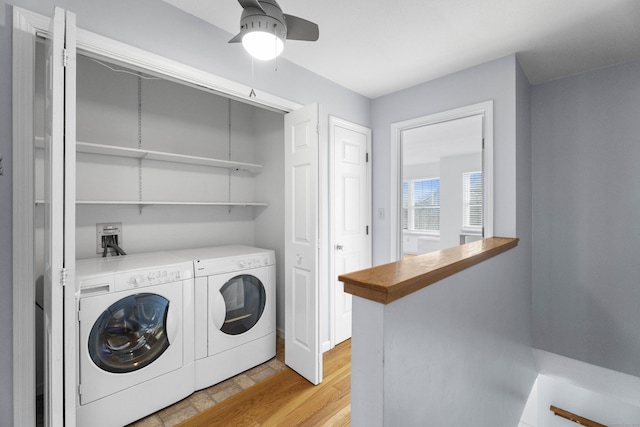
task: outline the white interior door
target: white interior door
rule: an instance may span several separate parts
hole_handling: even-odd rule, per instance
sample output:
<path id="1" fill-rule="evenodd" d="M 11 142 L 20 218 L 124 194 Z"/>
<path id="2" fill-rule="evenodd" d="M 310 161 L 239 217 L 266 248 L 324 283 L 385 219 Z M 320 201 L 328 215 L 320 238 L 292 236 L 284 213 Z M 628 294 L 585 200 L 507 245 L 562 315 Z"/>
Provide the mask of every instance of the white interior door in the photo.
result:
<path id="1" fill-rule="evenodd" d="M 63 327 L 64 323 L 63 310 L 63 268 L 64 230 L 63 226 L 64 206 L 63 194 L 64 190 L 64 75 L 63 60 L 65 21 L 64 11 L 56 7 L 50 30 L 51 38 L 48 45 L 46 62 L 45 137 L 45 270 L 44 297 L 44 340 L 45 364 L 44 375 L 45 425 L 63 425 L 64 382 L 63 377 L 64 355 L 63 346 L 64 342 Z"/>
<path id="2" fill-rule="evenodd" d="M 319 183 L 318 104 L 313 104 L 285 115 L 285 316 L 285 363 L 312 383 L 317 384 L 322 381 L 322 358 L 319 342 L 318 238 L 319 228 Z"/>
<path id="3" fill-rule="evenodd" d="M 337 278 L 341 274 L 363 269 L 371 266 L 371 180 L 369 156 L 371 145 L 371 130 L 367 128 L 330 116 L 330 145 L 332 149 L 333 174 L 331 172 L 332 182 L 332 213 L 330 217 L 332 221 L 333 264 L 334 268 L 331 280 L 332 286 L 331 298 L 332 316 L 332 344 L 335 345 L 351 337 L 351 329 L 352 303 L 350 294 L 344 292 L 344 285 Z"/>
<path id="4" fill-rule="evenodd" d="M 73 273 L 75 261 L 75 52 L 75 15 L 56 7 L 50 30 L 50 37 L 46 62 L 45 139 L 45 278 L 44 291 L 45 371 L 44 375 L 45 389 L 45 425 L 60 425 L 73 426 L 75 422 L 75 306 Z M 69 102 L 65 102 L 65 97 L 70 97 Z M 70 288 L 65 288 L 67 283 L 71 283 Z"/>

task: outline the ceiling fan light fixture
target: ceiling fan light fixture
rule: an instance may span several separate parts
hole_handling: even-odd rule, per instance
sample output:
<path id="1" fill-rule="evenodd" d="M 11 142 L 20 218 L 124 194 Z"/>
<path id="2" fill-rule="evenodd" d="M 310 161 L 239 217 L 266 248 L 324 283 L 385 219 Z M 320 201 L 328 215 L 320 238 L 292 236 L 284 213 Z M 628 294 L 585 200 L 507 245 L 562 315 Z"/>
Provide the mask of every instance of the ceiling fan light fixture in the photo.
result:
<path id="1" fill-rule="evenodd" d="M 242 45 L 249 54 L 256 59 L 265 61 L 274 59 L 282 53 L 284 48 L 284 40 L 273 33 L 264 31 L 254 30 L 246 33 L 242 38 Z"/>
<path id="2" fill-rule="evenodd" d="M 229 43 L 242 43 L 245 49 L 254 58 L 265 61 L 274 59 L 283 52 L 285 40 L 291 39 L 296 40 L 313 41 L 318 40 L 319 32 L 317 24 L 295 16 L 283 14 L 281 9 L 276 0 L 238 0 L 243 9 L 240 22 L 240 33 L 232 38 Z"/>

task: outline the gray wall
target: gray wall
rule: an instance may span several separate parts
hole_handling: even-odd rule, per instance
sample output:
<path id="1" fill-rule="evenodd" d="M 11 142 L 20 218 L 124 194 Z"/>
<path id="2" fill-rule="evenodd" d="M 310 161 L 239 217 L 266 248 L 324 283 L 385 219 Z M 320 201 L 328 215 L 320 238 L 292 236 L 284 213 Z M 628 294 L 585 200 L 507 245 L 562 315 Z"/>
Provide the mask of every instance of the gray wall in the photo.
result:
<path id="1" fill-rule="evenodd" d="M 533 143 L 533 275 L 534 343 L 537 348 L 640 377 L 638 358 L 640 354 L 640 313 L 638 306 L 640 299 L 640 263 L 638 259 L 640 252 L 640 189 L 638 175 L 640 159 L 640 62 L 636 61 L 594 71 L 540 85 L 534 86 L 532 103 Z"/>
<path id="2" fill-rule="evenodd" d="M 379 208 L 385 209 L 385 220 L 380 220 L 375 214 L 373 226 L 373 265 L 389 262 L 393 256 L 390 252 L 390 209 L 392 208 L 390 198 L 390 151 L 391 147 L 390 124 L 470 105 L 494 99 L 494 164 L 499 166 L 494 169 L 494 235 L 499 236 L 516 236 L 516 152 L 515 87 L 516 75 L 514 71 L 516 62 L 515 54 L 453 74 L 415 87 L 373 100 L 371 109 L 373 128 L 373 211 L 377 213 Z"/>
<path id="3" fill-rule="evenodd" d="M 532 354 L 531 317 L 530 235 L 531 231 L 530 206 L 531 194 L 529 116 L 530 87 L 514 56 L 509 56 L 372 101 L 372 116 L 374 127 L 374 211 L 379 207 L 390 208 L 389 191 L 389 127 L 391 123 L 490 100 L 494 100 L 494 228 L 496 236 L 513 236 L 522 238 L 517 248 L 387 305 L 381 305 L 355 297 L 352 349 L 352 425 L 422 425 L 426 419 L 433 425 L 517 425 L 536 375 L 536 370 Z M 374 246 L 376 264 L 389 259 L 389 223 L 378 219 L 375 223 Z"/>
<path id="4" fill-rule="evenodd" d="M 138 159 L 78 153 L 76 167 L 76 199 L 81 200 L 138 200 L 139 181 L 141 185 L 140 196 L 143 200 L 176 201 L 257 201 L 269 203 L 267 208 L 172 206 L 148 206 L 139 211 L 138 206 L 79 205 L 76 209 L 76 258 L 81 259 L 101 256 L 96 253 L 96 222 L 122 222 L 122 247 L 128 254 L 230 244 L 254 245 L 255 215 L 264 210 L 275 210 L 281 217 L 284 206 L 270 200 L 275 191 L 255 192 L 255 183 L 265 181 L 265 174 L 147 160 L 138 168 Z M 141 147 L 149 150 L 256 163 L 255 147 L 269 146 L 282 157 L 283 115 L 173 82 L 160 79 L 149 79 L 141 81 Z M 81 55 L 77 61 L 77 141 L 138 148 L 138 78 L 132 74 L 114 71 Z M 263 111 L 281 129 L 279 133 L 263 133 L 253 118 Z M 274 181 L 271 188 L 280 188 L 283 183 Z M 43 198 L 42 191 L 37 189 L 36 198 Z M 265 242 L 265 247 L 270 248 L 272 244 Z M 272 166 L 264 165 L 267 171 Z"/>
<path id="5" fill-rule="evenodd" d="M 5 343 L 0 350 L 0 411 L 2 424 L 11 419 L 12 407 L 12 346 L 5 344 L 12 342 L 12 242 L 11 238 L 12 216 L 11 147 L 12 143 L 11 110 L 12 71 L 11 52 L 12 10 L 7 4 L 16 5 L 51 17 L 55 5 L 76 13 L 79 27 L 247 85 L 251 85 L 251 61 L 240 46 L 227 44 L 231 35 L 181 11 L 162 1 L 146 0 L 129 1 L 125 0 L 10 0 L 0 4 L 0 113 L 0 151 L 4 159 L 4 176 L 0 177 L 0 248 L 0 323 L 0 342 Z M 328 115 L 331 114 L 370 127 L 370 100 L 291 63 L 281 58 L 276 71 L 273 63 L 256 64 L 254 86 L 256 91 L 263 90 L 301 104 L 316 102 L 321 103 L 321 145 L 326 149 Z"/>

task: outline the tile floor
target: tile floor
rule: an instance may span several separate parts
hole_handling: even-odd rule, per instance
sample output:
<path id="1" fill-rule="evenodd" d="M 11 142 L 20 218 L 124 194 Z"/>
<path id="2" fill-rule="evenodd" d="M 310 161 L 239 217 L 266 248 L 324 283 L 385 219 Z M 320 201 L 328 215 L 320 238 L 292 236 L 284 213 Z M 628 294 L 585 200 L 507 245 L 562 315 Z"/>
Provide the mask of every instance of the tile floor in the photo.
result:
<path id="1" fill-rule="evenodd" d="M 219 403 L 233 395 L 244 390 L 284 369 L 284 340 L 278 337 L 276 348 L 276 357 L 256 367 L 206 389 L 201 390 L 167 408 L 129 425 L 128 427 L 171 427 Z"/>

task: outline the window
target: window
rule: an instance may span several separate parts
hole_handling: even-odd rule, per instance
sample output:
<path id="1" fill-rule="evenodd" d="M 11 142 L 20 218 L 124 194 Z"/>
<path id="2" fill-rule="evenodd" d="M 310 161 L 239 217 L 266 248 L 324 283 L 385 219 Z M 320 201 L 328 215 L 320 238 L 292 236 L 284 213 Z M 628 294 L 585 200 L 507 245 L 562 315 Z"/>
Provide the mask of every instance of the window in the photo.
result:
<path id="1" fill-rule="evenodd" d="M 483 185 L 482 172 L 465 172 L 463 175 L 463 229 L 474 229 L 479 230 L 482 228 L 483 204 Z"/>
<path id="2" fill-rule="evenodd" d="M 440 178 L 422 179 L 403 181 L 402 188 L 402 219 L 403 229 L 413 231 L 439 233 L 440 229 Z"/>

